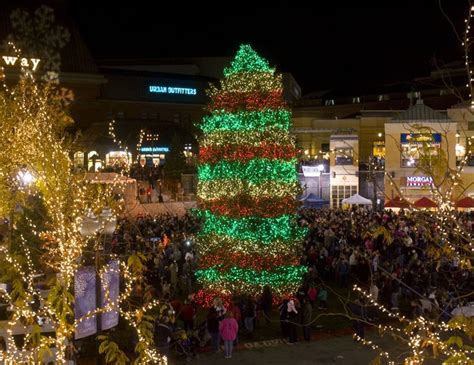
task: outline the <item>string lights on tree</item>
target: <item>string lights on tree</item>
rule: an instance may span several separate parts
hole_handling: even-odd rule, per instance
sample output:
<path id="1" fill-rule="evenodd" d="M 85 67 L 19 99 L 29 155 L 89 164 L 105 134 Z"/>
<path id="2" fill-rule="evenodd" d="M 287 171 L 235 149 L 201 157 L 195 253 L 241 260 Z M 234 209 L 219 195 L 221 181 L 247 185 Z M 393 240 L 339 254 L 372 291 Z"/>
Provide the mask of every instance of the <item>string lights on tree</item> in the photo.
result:
<path id="1" fill-rule="evenodd" d="M 196 275 L 203 288 L 196 296 L 200 302 L 209 303 L 216 295 L 227 299 L 234 294 L 259 295 L 267 284 L 271 287 L 276 297 L 290 296 L 298 289 L 306 269 L 298 263 L 296 252 L 306 231 L 298 226 L 296 220 L 296 196 L 300 190 L 295 169 L 297 150 L 289 131 L 291 124 L 291 114 L 282 97 L 282 78 L 248 45 L 242 45 L 230 67 L 226 68 L 219 87 L 211 86 L 210 91 L 209 116 L 204 117 L 200 125 L 203 135 L 200 146 L 198 173 L 198 201 L 200 208 L 199 214 L 203 219 L 203 226 L 196 240 L 201 257 Z"/>
<path id="2" fill-rule="evenodd" d="M 59 87 L 58 83 L 48 80 L 37 81 L 31 71 L 23 69 L 16 84 L 4 82 L 0 92 L 0 216 L 8 218 L 10 234 L 4 235 L 0 250 L 0 275 L 3 281 L 11 285 L 12 290 L 0 289 L 0 297 L 10 310 L 4 327 L 7 350 L 0 353 L 0 361 L 8 364 L 41 363 L 43 358 L 53 347 L 56 364 L 67 364 L 68 348 L 74 338 L 75 326 L 89 316 L 114 310 L 129 324 L 129 328 L 136 332 L 139 342 L 135 348 L 136 355 L 135 364 L 164 364 L 168 361 L 155 350 L 153 343 L 153 318 L 148 313 L 159 305 L 158 301 L 145 299 L 136 307 L 130 304 L 131 289 L 143 282 L 143 271 L 145 259 L 138 254 L 119 264 L 125 290 L 116 299 L 78 319 L 74 319 L 74 279 L 77 271 L 84 263 L 87 253 L 95 248 L 97 241 L 96 231 L 86 235 L 81 234 L 87 211 L 98 215 L 106 207 L 111 207 L 117 212 L 122 201 L 115 201 L 113 191 L 122 184 L 119 177 L 106 186 L 97 183 L 97 178 L 87 179 L 85 174 L 74 174 L 70 157 L 73 151 L 64 129 L 73 122 L 68 113 L 68 106 L 71 101 L 70 93 Z M 41 226 L 26 217 L 26 227 L 20 229 L 16 223 L 24 215 L 17 206 L 27 206 L 32 198 L 36 199 L 44 209 Z M 34 282 L 35 275 L 42 271 L 47 278 L 48 297 L 42 299 L 40 308 L 36 308 L 31 304 L 41 297 L 41 292 Z M 109 349 L 108 354 L 124 365 L 127 357 L 105 334 L 103 349 Z M 17 331 L 26 334 L 24 343 L 17 346 L 13 337 Z M 41 326 L 49 326 L 55 336 L 46 336 Z M 35 247 L 26 237 L 34 237 L 40 243 Z M 106 229 L 109 221 L 104 221 L 98 230 Z M 103 268 L 96 267 L 101 277 Z M 104 287 L 106 298 L 109 291 Z"/>

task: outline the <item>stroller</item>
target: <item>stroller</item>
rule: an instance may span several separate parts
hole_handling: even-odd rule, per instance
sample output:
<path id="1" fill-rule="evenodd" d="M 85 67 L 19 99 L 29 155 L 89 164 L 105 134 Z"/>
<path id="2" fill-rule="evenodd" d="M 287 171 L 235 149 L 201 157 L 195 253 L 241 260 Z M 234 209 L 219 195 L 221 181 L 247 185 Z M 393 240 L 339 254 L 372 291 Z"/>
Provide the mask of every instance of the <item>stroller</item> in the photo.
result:
<path id="1" fill-rule="evenodd" d="M 179 357 L 183 356 L 188 361 L 199 357 L 196 351 L 197 343 L 195 338 L 193 334 L 194 331 L 190 331 L 186 332 L 185 330 L 181 329 L 176 329 L 173 333 L 172 340 L 170 346 L 174 351 L 175 354 Z"/>

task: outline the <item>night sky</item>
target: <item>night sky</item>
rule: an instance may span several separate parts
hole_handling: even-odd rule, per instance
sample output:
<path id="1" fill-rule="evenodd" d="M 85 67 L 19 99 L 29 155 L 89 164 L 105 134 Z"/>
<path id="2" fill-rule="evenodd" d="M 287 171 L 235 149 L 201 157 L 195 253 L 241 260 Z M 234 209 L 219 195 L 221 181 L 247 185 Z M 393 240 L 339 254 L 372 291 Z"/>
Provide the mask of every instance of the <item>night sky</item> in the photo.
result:
<path id="1" fill-rule="evenodd" d="M 98 1 L 70 1 L 69 8 L 95 58 L 154 58 L 180 56 L 233 56 L 240 43 L 248 42 L 273 65 L 280 71 L 291 72 L 303 89 L 303 93 L 332 88 L 357 88 L 377 84 L 408 80 L 429 75 L 433 57 L 445 62 L 462 60 L 461 48 L 448 22 L 443 17 L 436 0 L 412 0 L 405 3 L 401 1 L 380 1 L 378 6 L 364 5 L 364 1 L 354 1 L 352 6 L 321 5 L 322 1 L 314 1 L 315 6 L 297 6 L 298 2 L 221 1 L 226 6 L 233 5 L 235 9 L 225 9 L 224 5 L 206 6 L 196 6 L 204 2 L 195 2 L 193 7 L 179 0 L 172 6 L 162 1 L 148 2 L 133 1 L 125 5 L 104 6 Z M 464 0 L 442 0 L 443 6 L 458 28 L 462 30 L 469 3 Z"/>

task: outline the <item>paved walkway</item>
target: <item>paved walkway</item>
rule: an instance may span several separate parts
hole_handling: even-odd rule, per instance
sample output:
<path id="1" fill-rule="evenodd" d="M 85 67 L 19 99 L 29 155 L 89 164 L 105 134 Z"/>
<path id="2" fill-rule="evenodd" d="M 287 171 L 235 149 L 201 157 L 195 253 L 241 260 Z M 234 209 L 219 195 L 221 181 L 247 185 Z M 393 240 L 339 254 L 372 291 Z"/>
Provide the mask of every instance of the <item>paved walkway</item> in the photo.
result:
<path id="1" fill-rule="evenodd" d="M 367 365 L 375 358 L 376 354 L 368 348 L 354 341 L 351 336 L 345 336 L 329 339 L 319 340 L 308 342 L 300 342 L 290 345 L 283 340 L 270 340 L 253 343 L 248 343 L 235 350 L 231 359 L 225 359 L 222 351 L 216 354 L 204 353 L 200 354 L 198 359 L 191 360 L 188 364 L 199 365 L 233 365 L 263 365 L 267 364 L 278 365 L 284 365 L 288 364 L 295 365 L 334 364 Z M 169 360 L 171 365 L 181 364 L 185 361 Z"/>
<path id="2" fill-rule="evenodd" d="M 367 365 L 376 358 L 377 353 L 369 348 L 353 340 L 352 336 L 344 336 L 319 339 L 308 342 L 301 341 L 295 344 L 290 345 L 281 339 L 262 341 L 241 345 L 233 354 L 232 359 L 225 359 L 222 351 L 216 354 L 206 353 L 199 354 L 199 358 L 187 362 L 183 360 L 169 360 L 170 365 L 190 364 L 195 365 L 311 365 Z M 380 345 L 391 354 L 395 364 L 403 364 L 402 360 L 408 353 L 408 349 L 397 342 L 392 341 L 389 336 L 380 337 L 374 333 L 366 338 Z M 442 361 L 438 359 L 426 359 L 426 365 L 441 365 Z M 382 360 L 382 364 L 386 365 L 387 361 Z"/>

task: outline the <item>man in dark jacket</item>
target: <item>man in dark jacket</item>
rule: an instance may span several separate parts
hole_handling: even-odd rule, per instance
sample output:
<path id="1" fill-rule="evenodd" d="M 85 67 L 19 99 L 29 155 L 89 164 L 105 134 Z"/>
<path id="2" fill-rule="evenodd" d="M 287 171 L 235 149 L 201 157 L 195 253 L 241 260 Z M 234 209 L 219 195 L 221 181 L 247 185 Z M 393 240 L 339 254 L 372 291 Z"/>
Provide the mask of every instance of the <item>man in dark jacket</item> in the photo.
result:
<path id="1" fill-rule="evenodd" d="M 170 345 L 172 337 L 172 328 L 169 322 L 169 318 L 165 315 L 160 321 L 155 324 L 154 337 L 155 343 L 161 354 L 167 356 L 169 353 Z"/>
<path id="2" fill-rule="evenodd" d="M 214 353 L 218 352 L 219 346 L 219 324 L 218 315 L 216 310 L 214 307 L 210 307 L 207 316 L 207 329 L 211 338 L 211 348 Z"/>
<path id="3" fill-rule="evenodd" d="M 301 316 L 303 331 L 303 336 L 305 341 L 310 341 L 311 337 L 311 331 L 312 311 L 312 307 L 311 303 L 307 297 L 306 296 L 303 300 L 302 311 Z"/>

